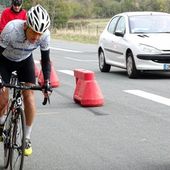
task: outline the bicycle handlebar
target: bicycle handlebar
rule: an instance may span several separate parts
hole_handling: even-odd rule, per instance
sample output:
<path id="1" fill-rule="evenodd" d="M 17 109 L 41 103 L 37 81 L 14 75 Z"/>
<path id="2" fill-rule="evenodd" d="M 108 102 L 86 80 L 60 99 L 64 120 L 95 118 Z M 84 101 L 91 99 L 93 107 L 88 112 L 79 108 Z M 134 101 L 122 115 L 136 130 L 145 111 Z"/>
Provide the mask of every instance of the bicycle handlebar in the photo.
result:
<path id="1" fill-rule="evenodd" d="M 12 88 L 20 90 L 36 90 L 43 91 L 43 88 L 41 86 L 37 85 L 21 85 L 23 84 L 19 85 L 14 85 L 6 83 L 0 83 L 0 87 L 3 88 L 4 87 L 8 88 Z M 42 103 L 44 105 L 48 104 L 47 103 L 47 100 L 50 104 L 50 100 L 49 96 L 45 97 L 44 98 L 44 99 Z"/>

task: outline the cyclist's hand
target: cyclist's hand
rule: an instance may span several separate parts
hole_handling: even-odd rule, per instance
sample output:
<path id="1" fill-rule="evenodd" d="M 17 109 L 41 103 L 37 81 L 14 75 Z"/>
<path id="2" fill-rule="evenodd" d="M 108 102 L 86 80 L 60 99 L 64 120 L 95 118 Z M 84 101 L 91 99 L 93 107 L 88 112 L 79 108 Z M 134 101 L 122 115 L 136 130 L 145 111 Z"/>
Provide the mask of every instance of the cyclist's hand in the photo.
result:
<path id="1" fill-rule="evenodd" d="M 49 96 L 52 92 L 52 86 L 51 88 L 49 80 L 46 80 L 43 86 L 43 92 L 45 96 L 48 95 Z"/>
<path id="2" fill-rule="evenodd" d="M 50 103 L 50 99 L 49 96 L 52 92 L 52 86 L 51 88 L 49 80 L 46 80 L 42 88 L 43 90 L 42 89 L 44 96 L 44 100 L 42 104 L 45 105 L 46 105 L 47 101 Z"/>

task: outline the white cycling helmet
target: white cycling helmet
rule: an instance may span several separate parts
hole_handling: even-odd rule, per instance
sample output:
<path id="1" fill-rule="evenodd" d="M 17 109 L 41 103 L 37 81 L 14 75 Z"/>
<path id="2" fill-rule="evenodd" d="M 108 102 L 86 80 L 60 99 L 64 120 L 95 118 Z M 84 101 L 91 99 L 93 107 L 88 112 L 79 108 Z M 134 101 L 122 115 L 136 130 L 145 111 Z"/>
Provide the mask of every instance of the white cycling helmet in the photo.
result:
<path id="1" fill-rule="evenodd" d="M 49 28 L 50 24 L 50 19 L 49 15 L 45 9 L 40 5 L 39 4 L 37 5 L 36 6 L 31 8 L 27 13 L 27 25 L 33 29 L 33 31 L 37 32 L 38 33 L 43 33 Z"/>

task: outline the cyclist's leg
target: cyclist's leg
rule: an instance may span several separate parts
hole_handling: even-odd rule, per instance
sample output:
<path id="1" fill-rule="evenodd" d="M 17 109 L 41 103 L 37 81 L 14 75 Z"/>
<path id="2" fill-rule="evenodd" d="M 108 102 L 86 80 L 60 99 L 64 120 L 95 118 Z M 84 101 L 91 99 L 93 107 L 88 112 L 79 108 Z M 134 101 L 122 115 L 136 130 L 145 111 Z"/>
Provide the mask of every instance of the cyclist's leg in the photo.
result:
<path id="1" fill-rule="evenodd" d="M 8 89 L 6 89 L 0 92 L 0 124 L 3 124 L 4 120 L 4 114 L 6 110 L 8 103 L 8 92 L 9 94 Z"/>
<path id="2" fill-rule="evenodd" d="M 6 117 L 4 114 L 6 111 L 6 110 L 8 103 L 8 91 L 6 88 L 6 90 L 0 93 L 0 142 L 2 142 L 2 136 L 3 128 Z"/>
<path id="3" fill-rule="evenodd" d="M 24 108 L 26 120 L 26 134 L 25 134 L 27 139 L 30 139 L 25 141 L 30 144 L 26 145 L 28 146 L 25 150 L 25 155 L 30 155 L 32 153 L 32 149 L 31 145 L 30 138 L 32 127 L 32 126 L 36 112 L 35 102 L 34 91 L 30 90 L 25 90 L 24 92 L 23 90 Z M 32 55 L 24 61 L 22 62 L 20 66 L 21 66 L 19 70 L 17 70 L 18 74 L 19 81 L 24 82 L 26 82 L 26 84 L 35 84 L 35 73 L 34 62 L 32 56 Z M 30 142 L 27 142 L 28 141 Z"/>
<path id="4" fill-rule="evenodd" d="M 2 141 L 2 136 L 1 138 L 2 134 L 3 126 L 5 119 L 4 112 L 5 114 L 8 102 L 8 90 L 6 89 L 4 89 L 0 91 L 0 141 Z M 12 69 L 11 65 L 11 61 L 10 61 L 4 57 L 2 56 L 0 56 L 0 75 L 1 75 L 4 82 L 8 83 L 10 81 L 11 69 Z"/>
<path id="5" fill-rule="evenodd" d="M 26 82 L 27 85 L 30 85 L 35 84 L 35 72 L 34 63 L 32 55 L 30 57 L 20 63 L 20 68 L 21 69 L 17 70 L 18 76 L 19 81 L 22 82 Z M 23 90 L 24 104 L 24 109 L 26 116 L 26 124 L 27 126 L 31 126 L 33 122 L 35 115 L 36 110 L 35 106 L 35 102 L 34 91 L 30 90 L 25 90 L 24 92 Z M 26 135 L 27 137 L 27 134 Z"/>

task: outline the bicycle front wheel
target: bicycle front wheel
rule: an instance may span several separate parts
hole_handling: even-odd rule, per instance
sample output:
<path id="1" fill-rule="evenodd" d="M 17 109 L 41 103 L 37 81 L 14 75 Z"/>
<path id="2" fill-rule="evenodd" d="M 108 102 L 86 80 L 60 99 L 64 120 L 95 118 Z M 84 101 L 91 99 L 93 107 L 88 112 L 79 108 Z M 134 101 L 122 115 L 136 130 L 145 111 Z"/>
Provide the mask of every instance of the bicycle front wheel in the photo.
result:
<path id="1" fill-rule="evenodd" d="M 13 130 L 11 138 L 12 140 L 12 148 L 10 154 L 10 164 L 11 170 L 22 170 L 23 168 L 24 157 L 25 141 L 25 116 L 24 111 L 20 108 L 18 108 L 17 111 L 17 113 L 15 113 L 15 117 L 13 123 Z"/>
<path id="2" fill-rule="evenodd" d="M 9 110 L 7 114 L 7 117 L 5 121 L 3 132 L 3 136 L 4 150 L 4 167 L 5 169 L 8 168 L 9 163 L 9 159 L 11 151 L 11 135 L 13 130 L 11 129 L 13 129 L 12 124 L 13 126 L 12 121 L 12 114 L 13 114 L 11 110 Z"/>

